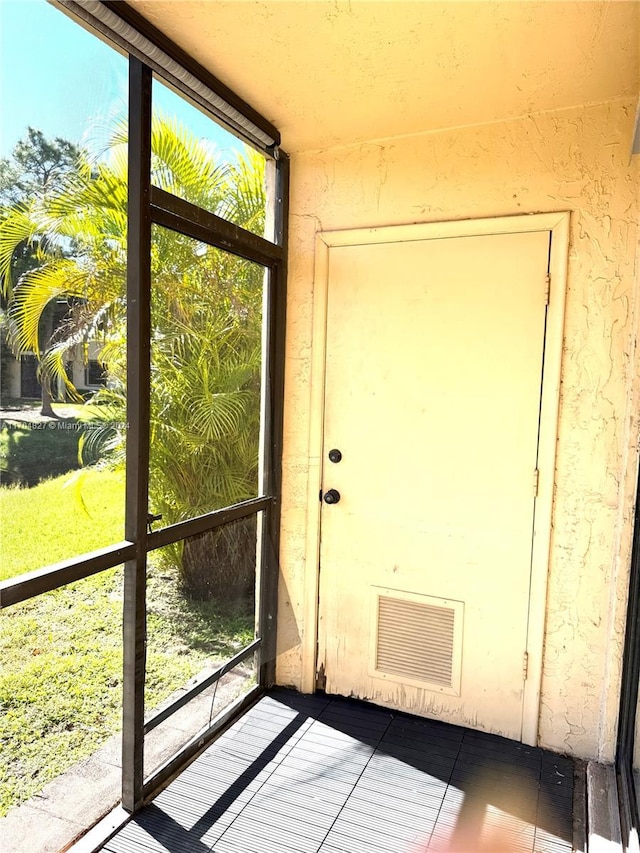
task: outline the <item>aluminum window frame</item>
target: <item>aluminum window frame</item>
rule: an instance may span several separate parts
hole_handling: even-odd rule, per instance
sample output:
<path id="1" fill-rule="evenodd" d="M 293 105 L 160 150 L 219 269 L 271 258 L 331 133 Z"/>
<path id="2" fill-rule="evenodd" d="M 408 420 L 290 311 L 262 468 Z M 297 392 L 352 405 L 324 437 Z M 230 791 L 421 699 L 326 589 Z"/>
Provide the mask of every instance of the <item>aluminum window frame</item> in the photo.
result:
<path id="1" fill-rule="evenodd" d="M 627 851 L 640 851 L 640 812 L 633 766 L 635 748 L 640 672 L 640 472 L 637 479 L 628 597 L 623 655 L 615 764 L 623 848 Z"/>
<path id="2" fill-rule="evenodd" d="M 218 81 L 126 4 L 85 0 L 77 3 L 55 2 L 67 11 L 100 11 L 101 7 L 116 14 L 176 63 L 229 103 L 232 113 L 238 112 L 248 120 L 240 133 L 236 124 L 226 122 L 235 133 L 266 154 L 275 169 L 275 199 L 270 212 L 274 219 L 274 242 L 267 240 L 151 185 L 151 124 L 153 68 L 136 49 L 129 52 L 129 120 L 127 286 L 127 415 L 125 534 L 121 542 L 0 582 L 0 610 L 124 563 L 123 649 L 124 665 L 122 748 L 122 807 L 133 814 L 219 732 L 275 681 L 275 649 L 280 511 L 286 305 L 286 276 L 289 158 L 278 146 L 280 136 L 270 123 Z M 263 322 L 266 326 L 264 406 L 263 495 L 149 532 L 147 523 L 149 486 L 151 229 L 155 223 L 266 267 L 267 300 Z M 258 551 L 261 568 L 256 639 L 180 700 L 145 722 L 144 705 L 146 650 L 146 569 L 148 552 L 236 520 L 259 514 L 263 517 Z M 211 683 L 255 652 L 258 656 L 258 683 L 146 780 L 144 776 L 144 735 Z M 252 138 L 245 128 L 253 124 L 270 137 L 271 144 Z M 104 38 L 104 28 L 97 32 L 88 15 L 81 15 L 84 26 Z M 182 91 L 203 106 L 202 99 L 181 84 Z M 211 120 L 222 123 L 216 111 Z"/>

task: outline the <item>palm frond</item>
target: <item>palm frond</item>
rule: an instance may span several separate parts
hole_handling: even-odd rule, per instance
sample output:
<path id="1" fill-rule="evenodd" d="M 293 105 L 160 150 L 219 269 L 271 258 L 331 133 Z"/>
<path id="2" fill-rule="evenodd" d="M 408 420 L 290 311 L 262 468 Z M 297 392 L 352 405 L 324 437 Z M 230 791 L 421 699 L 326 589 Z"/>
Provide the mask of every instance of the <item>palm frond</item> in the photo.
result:
<path id="1" fill-rule="evenodd" d="M 32 351 L 40 355 L 39 324 L 44 310 L 50 303 L 63 295 L 76 294 L 83 289 L 82 281 L 83 277 L 76 264 L 66 259 L 56 258 L 23 275 L 15 288 L 9 308 L 10 341 L 15 353 Z"/>
<path id="2" fill-rule="evenodd" d="M 33 244 L 38 234 L 38 226 L 34 219 L 33 212 L 33 205 L 27 204 L 17 204 L 11 208 L 0 210 L 0 283 L 3 295 L 9 298 L 13 289 L 13 273 L 12 269 L 15 252 L 22 243 Z"/>
<path id="3" fill-rule="evenodd" d="M 155 115 L 152 126 L 152 183 L 157 186 L 209 210 L 215 210 L 225 190 L 227 168 L 226 164 L 217 164 L 209 147 L 205 145 L 178 121 Z"/>
<path id="4" fill-rule="evenodd" d="M 265 172 L 265 160 L 263 156 L 247 146 L 244 154 L 239 156 L 237 162 L 229 167 L 227 178 L 227 185 L 225 195 L 218 212 L 220 216 L 239 225 L 256 234 L 264 234 L 266 211 Z"/>

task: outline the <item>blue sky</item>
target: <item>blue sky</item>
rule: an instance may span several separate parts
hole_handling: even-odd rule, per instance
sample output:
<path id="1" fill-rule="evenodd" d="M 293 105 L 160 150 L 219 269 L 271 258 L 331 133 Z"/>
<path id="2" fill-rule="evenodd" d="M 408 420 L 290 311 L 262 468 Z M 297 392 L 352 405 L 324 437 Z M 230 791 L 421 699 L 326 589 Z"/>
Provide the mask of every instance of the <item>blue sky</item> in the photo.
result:
<path id="1" fill-rule="evenodd" d="M 29 125 L 42 130 L 47 137 L 59 136 L 87 147 L 95 153 L 103 149 L 109 137 L 109 128 L 115 119 L 126 116 L 127 94 L 127 62 L 125 58 L 43 0 L 0 0 L 0 156 L 8 156 Z M 176 115 L 197 137 L 207 139 L 230 160 L 234 152 L 243 149 L 242 143 L 164 86 L 154 85 L 154 106 L 167 116 Z"/>

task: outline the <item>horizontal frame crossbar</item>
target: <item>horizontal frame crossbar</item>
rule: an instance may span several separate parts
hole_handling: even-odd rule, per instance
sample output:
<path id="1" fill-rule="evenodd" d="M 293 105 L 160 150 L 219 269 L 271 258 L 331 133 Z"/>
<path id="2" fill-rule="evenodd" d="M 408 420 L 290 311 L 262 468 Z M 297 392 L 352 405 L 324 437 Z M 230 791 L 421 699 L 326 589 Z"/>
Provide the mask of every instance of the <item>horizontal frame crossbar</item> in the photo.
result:
<path id="1" fill-rule="evenodd" d="M 170 525 L 148 535 L 147 540 L 147 550 L 151 551 L 156 549 L 208 531 L 238 519 L 248 517 L 266 509 L 272 503 L 273 499 L 269 497 L 259 497 L 254 499 Z"/>
<path id="2" fill-rule="evenodd" d="M 207 745 L 231 725 L 240 714 L 249 709 L 264 694 L 264 688 L 259 684 L 254 687 L 244 696 L 240 697 L 225 710 L 218 715 L 210 726 L 193 736 L 181 750 L 158 769 L 156 773 L 145 781 L 143 788 L 143 796 L 146 801 L 151 800 L 158 792 L 160 788 L 178 774 L 192 758 L 204 750 Z"/>
<path id="3" fill-rule="evenodd" d="M 126 540 L 113 545 L 15 577 L 0 583 L 0 608 L 4 608 L 21 602 L 116 566 L 128 560 L 136 559 L 136 545 Z"/>
<path id="4" fill-rule="evenodd" d="M 151 186 L 151 218 L 154 223 L 214 246 L 264 266 L 271 266 L 283 258 L 283 248 L 232 223 L 208 211 L 204 210 L 157 187 Z"/>
<path id="5" fill-rule="evenodd" d="M 8 607 L 119 565 L 129 560 L 135 559 L 137 551 L 135 543 L 125 540 L 118 543 L 0 582 L 0 609 Z M 253 515 L 268 508 L 273 499 L 269 497 L 260 497 L 171 525 L 148 536 L 148 550 L 152 550 L 213 529 L 235 520 Z"/>
<path id="6" fill-rule="evenodd" d="M 258 638 L 225 663 L 219 667 L 212 673 L 197 680 L 195 684 L 170 705 L 160 711 L 145 722 L 144 729 L 145 734 L 150 732 L 180 709 L 196 696 L 215 683 L 223 676 L 256 652 L 263 642 Z"/>

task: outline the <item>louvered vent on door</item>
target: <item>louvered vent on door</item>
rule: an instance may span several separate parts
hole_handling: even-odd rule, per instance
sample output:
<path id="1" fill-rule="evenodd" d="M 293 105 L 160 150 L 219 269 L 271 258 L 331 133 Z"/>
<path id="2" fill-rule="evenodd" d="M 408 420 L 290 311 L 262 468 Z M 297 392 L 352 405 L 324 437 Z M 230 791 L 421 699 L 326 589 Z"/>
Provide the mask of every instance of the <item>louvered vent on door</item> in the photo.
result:
<path id="1" fill-rule="evenodd" d="M 439 689 L 445 692 L 457 692 L 459 685 L 460 666 L 462 603 L 422 596 L 398 593 L 398 596 L 378 593 L 376 620 L 377 628 L 374 655 L 375 660 L 373 668 L 376 674 L 399 681 Z"/>

